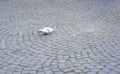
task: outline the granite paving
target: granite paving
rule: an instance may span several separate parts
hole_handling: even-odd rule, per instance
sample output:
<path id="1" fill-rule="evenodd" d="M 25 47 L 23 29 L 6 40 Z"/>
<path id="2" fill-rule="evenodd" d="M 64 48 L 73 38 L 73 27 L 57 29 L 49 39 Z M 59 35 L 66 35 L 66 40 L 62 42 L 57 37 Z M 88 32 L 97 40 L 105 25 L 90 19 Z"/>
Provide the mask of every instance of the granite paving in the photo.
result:
<path id="1" fill-rule="evenodd" d="M 120 74 L 120 0 L 0 0 L 0 74 Z M 55 29 L 55 30 L 52 34 L 48 35 L 43 35 L 37 32 L 40 29 L 45 27 L 51 27 Z"/>

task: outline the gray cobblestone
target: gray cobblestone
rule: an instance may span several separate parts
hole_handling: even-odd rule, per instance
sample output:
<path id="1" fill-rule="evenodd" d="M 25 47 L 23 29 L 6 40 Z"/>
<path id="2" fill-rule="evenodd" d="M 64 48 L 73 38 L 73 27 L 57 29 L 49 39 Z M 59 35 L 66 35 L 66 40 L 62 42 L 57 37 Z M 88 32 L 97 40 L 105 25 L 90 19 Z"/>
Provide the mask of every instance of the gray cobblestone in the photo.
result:
<path id="1" fill-rule="evenodd" d="M 96 72 L 89 72 L 86 74 L 96 74 Z"/>
<path id="2" fill-rule="evenodd" d="M 53 72 L 51 71 L 45 71 L 45 74 L 53 74 Z"/>
<path id="3" fill-rule="evenodd" d="M 97 74 L 109 74 L 105 72 L 104 72 L 100 72 Z"/>
<path id="4" fill-rule="evenodd" d="M 62 72 L 55 72 L 55 74 L 65 74 Z"/>
<path id="5" fill-rule="evenodd" d="M 31 71 L 28 73 L 33 74 L 37 74 L 36 71 Z"/>
<path id="6" fill-rule="evenodd" d="M 120 72 L 120 36 L 120 32 L 119 34 L 120 28 L 119 24 L 120 16 L 120 1 L 118 0 L 68 0 L 70 1 L 64 0 L 0 0 L 0 56 L 0 74 L 56 74 L 97 74 L 95 73 L 102 74 L 119 74 Z M 38 30 L 47 26 L 48 26 L 53 28 L 56 30 L 50 35 L 46 35 L 38 34 Z"/>
<path id="7" fill-rule="evenodd" d="M 19 72 L 15 72 L 12 74 L 21 74 L 20 71 Z"/>

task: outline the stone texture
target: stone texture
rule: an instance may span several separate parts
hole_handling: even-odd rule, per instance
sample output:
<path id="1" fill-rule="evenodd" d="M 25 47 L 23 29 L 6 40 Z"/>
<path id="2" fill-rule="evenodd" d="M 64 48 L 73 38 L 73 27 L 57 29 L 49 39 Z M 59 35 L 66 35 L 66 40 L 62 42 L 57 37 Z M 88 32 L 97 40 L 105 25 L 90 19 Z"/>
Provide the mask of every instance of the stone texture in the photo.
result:
<path id="1" fill-rule="evenodd" d="M 119 74 L 120 72 L 120 16 L 120 1 L 118 0 L 0 0 L 0 74 Z M 38 34 L 38 30 L 47 26 L 48 26 L 53 28 L 56 30 L 50 35 L 46 35 Z"/>

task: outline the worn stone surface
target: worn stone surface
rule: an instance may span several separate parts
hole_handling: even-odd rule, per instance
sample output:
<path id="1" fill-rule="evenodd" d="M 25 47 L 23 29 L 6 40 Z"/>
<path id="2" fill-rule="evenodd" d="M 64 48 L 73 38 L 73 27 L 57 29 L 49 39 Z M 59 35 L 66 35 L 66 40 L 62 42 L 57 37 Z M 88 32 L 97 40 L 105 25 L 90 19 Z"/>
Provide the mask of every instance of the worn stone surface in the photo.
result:
<path id="1" fill-rule="evenodd" d="M 0 74 L 119 74 L 120 72 L 120 4 L 120 0 L 0 0 Z M 50 35 L 42 35 L 37 32 L 40 28 L 46 27 L 47 26 L 51 27 L 55 29 L 55 32 Z"/>

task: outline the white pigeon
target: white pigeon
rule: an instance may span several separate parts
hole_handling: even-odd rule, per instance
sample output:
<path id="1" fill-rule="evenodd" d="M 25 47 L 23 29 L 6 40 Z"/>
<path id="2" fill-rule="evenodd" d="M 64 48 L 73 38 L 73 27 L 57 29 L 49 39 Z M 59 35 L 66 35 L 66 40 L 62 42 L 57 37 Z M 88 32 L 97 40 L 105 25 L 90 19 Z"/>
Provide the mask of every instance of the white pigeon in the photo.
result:
<path id="1" fill-rule="evenodd" d="M 39 30 L 39 33 L 43 33 L 45 35 L 51 34 L 54 30 L 54 29 L 49 27 L 45 27 L 45 28 Z"/>

